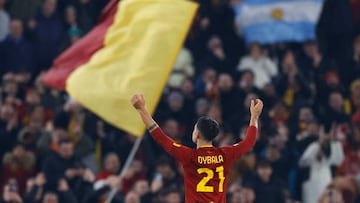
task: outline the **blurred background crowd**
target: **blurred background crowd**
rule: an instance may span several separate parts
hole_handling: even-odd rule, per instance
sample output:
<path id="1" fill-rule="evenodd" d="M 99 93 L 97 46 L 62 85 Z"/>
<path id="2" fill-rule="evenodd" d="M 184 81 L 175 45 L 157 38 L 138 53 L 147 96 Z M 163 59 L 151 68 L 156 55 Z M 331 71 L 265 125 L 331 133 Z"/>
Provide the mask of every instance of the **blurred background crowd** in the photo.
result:
<path id="1" fill-rule="evenodd" d="M 228 203 L 288 203 L 292 202 L 315 203 L 359 203 L 360 185 L 360 0 L 326 0 L 317 27 L 317 39 L 299 43 L 279 43 L 263 45 L 256 43 L 246 44 L 243 36 L 235 25 L 234 7 L 242 0 L 199 0 L 201 6 L 184 45 L 179 54 L 154 116 L 171 138 L 184 145 L 194 147 L 191 141 L 191 133 L 197 118 L 206 115 L 214 118 L 221 124 L 221 131 L 214 144 L 218 146 L 232 145 L 244 138 L 249 120 L 249 100 L 260 97 L 266 104 L 261 119 L 257 144 L 252 151 L 234 163 L 230 172 L 228 198 Z M 149 135 L 145 136 L 130 168 L 122 179 L 118 176 L 136 138 L 107 124 L 62 92 L 45 86 L 41 79 L 43 74 L 61 52 L 75 43 L 91 30 L 107 0 L 0 0 L 0 74 L 2 82 L 0 88 L 0 169 L 1 203 L 103 203 L 111 190 L 117 187 L 118 191 L 113 202 L 120 203 L 183 203 L 183 178 L 180 166 L 159 147 Z"/>

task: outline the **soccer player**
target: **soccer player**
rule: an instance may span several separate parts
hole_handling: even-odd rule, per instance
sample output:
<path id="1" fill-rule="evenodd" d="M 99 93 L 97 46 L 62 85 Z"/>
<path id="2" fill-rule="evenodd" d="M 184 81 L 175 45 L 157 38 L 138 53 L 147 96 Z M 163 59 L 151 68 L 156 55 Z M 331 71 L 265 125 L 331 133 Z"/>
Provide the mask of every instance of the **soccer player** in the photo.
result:
<path id="1" fill-rule="evenodd" d="M 214 120 L 207 117 L 201 117 L 195 125 L 192 135 L 192 141 L 197 144 L 197 149 L 192 149 L 175 142 L 167 136 L 153 119 L 145 106 L 145 97 L 141 94 L 135 94 L 131 99 L 132 104 L 139 113 L 149 132 L 156 142 L 164 148 L 166 152 L 173 156 L 176 160 L 180 162 L 184 170 L 185 194 L 185 203 L 226 203 L 227 177 L 232 163 L 243 155 L 253 147 L 256 142 L 258 122 L 259 117 L 262 111 L 263 105 L 262 101 L 258 99 L 251 101 L 250 110 L 251 115 L 250 122 L 247 132 L 246 138 L 242 141 L 232 146 L 217 148 L 212 145 L 212 141 L 217 135 L 219 131 L 219 124 Z"/>

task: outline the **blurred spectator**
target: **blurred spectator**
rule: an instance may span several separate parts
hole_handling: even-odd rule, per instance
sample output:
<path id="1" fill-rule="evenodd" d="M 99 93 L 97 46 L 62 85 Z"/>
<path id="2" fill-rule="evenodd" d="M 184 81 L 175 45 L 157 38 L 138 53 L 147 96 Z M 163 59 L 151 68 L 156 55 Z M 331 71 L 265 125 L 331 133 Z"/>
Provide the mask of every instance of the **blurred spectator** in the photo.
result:
<path id="1" fill-rule="evenodd" d="M 105 179 L 111 175 L 115 175 L 119 174 L 120 169 L 121 165 L 119 158 L 116 153 L 110 153 L 105 156 L 104 165 L 104 169 L 98 173 L 97 178 L 98 180 Z"/>
<path id="2" fill-rule="evenodd" d="M 206 113 L 207 113 L 210 106 L 209 101 L 207 99 L 203 98 L 199 98 L 196 102 L 195 107 L 196 113 L 196 117 L 200 117 L 206 115 Z"/>
<path id="3" fill-rule="evenodd" d="M 60 179 L 58 183 L 57 190 L 59 195 L 58 196 L 59 202 L 76 203 L 77 203 L 76 197 L 75 196 L 71 190 L 66 180 L 64 179 Z M 45 198 L 46 196 L 48 194 L 45 194 Z M 52 198 L 54 198 L 53 196 Z"/>
<path id="4" fill-rule="evenodd" d="M 306 42 L 305 42 L 303 46 L 303 52 L 300 56 L 298 61 L 300 68 L 304 74 L 305 77 L 310 78 L 311 81 L 316 80 L 321 83 L 322 79 L 323 78 L 319 78 L 330 68 L 329 60 L 320 52 L 317 41 L 311 40 Z"/>
<path id="5" fill-rule="evenodd" d="M 282 73 L 278 76 L 277 81 L 277 88 L 278 92 L 283 98 L 283 100 L 287 106 L 294 107 L 296 108 L 302 105 L 308 104 L 310 99 L 311 99 L 312 93 L 309 82 L 312 81 L 306 81 L 302 74 L 301 70 L 299 70 L 295 60 L 295 56 L 292 51 L 288 51 L 285 55 L 283 60 L 282 67 Z"/>
<path id="6" fill-rule="evenodd" d="M 181 135 L 180 130 L 179 123 L 175 120 L 170 118 L 165 121 L 163 127 L 164 132 L 170 137 L 177 143 L 182 143 L 181 138 L 182 140 L 182 133 Z"/>
<path id="7" fill-rule="evenodd" d="M 160 195 L 161 203 L 181 203 L 183 202 L 182 193 L 179 189 L 173 188 L 169 188 L 171 189 L 164 189 L 161 193 Z"/>
<path id="8" fill-rule="evenodd" d="M 85 33 L 89 32 L 94 25 L 95 25 L 97 17 L 98 17 L 99 13 L 96 6 L 95 1 L 87 0 L 73 0 L 75 7 L 77 11 L 77 20 L 79 24 L 79 28 Z"/>
<path id="9" fill-rule="evenodd" d="M 195 90 L 198 95 L 202 96 L 206 96 L 210 99 L 212 99 L 216 98 L 216 91 L 215 93 L 216 87 L 216 82 L 217 72 L 212 68 L 208 68 L 203 71 L 203 73 L 196 79 L 195 86 Z"/>
<path id="10" fill-rule="evenodd" d="M 51 192 L 47 192 L 44 196 L 43 201 L 43 203 L 59 203 L 59 199 L 57 194 Z"/>
<path id="11" fill-rule="evenodd" d="M 231 74 L 235 72 L 232 69 L 231 65 L 223 47 L 223 43 L 220 37 L 215 35 L 215 36 L 210 37 L 210 38 L 207 43 L 207 50 L 204 56 L 199 65 L 201 70 L 208 66 L 212 67 L 219 73 L 227 73 Z"/>
<path id="12" fill-rule="evenodd" d="M 296 115 L 295 113 L 295 121 L 293 121 L 293 126 L 290 127 L 291 131 L 292 130 L 291 134 L 297 134 L 297 140 L 300 140 L 306 137 L 307 137 L 307 133 L 312 132 L 317 132 L 317 128 L 316 130 L 310 130 L 313 128 L 308 129 L 308 125 L 313 123 L 317 124 L 315 116 L 313 110 L 308 106 L 302 106 L 298 111 Z"/>
<path id="13" fill-rule="evenodd" d="M 8 72 L 33 71 L 34 65 L 32 51 L 32 47 L 30 43 L 24 38 L 23 33 L 23 26 L 22 21 L 17 19 L 13 19 L 10 24 L 9 34 L 0 44 L 0 73 L 4 74 Z"/>
<path id="14" fill-rule="evenodd" d="M 3 104 L 0 108 L 0 155 L 1 161 L 4 154 L 12 149 L 13 145 L 15 144 L 17 140 L 18 124 L 18 120 L 16 112 L 13 106 L 9 104 Z"/>
<path id="15" fill-rule="evenodd" d="M 21 21 L 26 22 L 32 17 L 33 17 L 36 12 L 39 8 L 41 4 L 42 0 L 33 0 L 29 1 L 17 0 L 12 0 L 9 2 L 10 6 L 9 7 L 10 15 L 14 18 L 20 19 Z"/>
<path id="16" fill-rule="evenodd" d="M 296 138 L 297 143 L 296 145 L 298 146 L 299 154 L 302 154 L 311 143 L 318 139 L 319 126 L 318 122 L 314 119 L 312 119 L 310 120 L 304 121 L 305 128 L 304 128 L 302 132 L 299 133 Z"/>
<path id="17" fill-rule="evenodd" d="M 42 70 L 49 67 L 54 59 L 60 52 L 60 47 L 63 42 L 64 33 L 64 29 L 63 24 L 58 13 L 56 9 L 57 4 L 57 0 L 45 0 L 42 5 L 40 11 L 30 20 L 28 25 L 30 30 L 31 38 L 34 43 L 36 64 L 36 69 L 35 73 L 38 73 Z"/>
<path id="18" fill-rule="evenodd" d="M 68 45 L 69 47 L 74 44 L 80 40 L 82 35 L 82 31 L 80 29 L 76 28 L 70 28 L 67 33 L 68 35 L 69 41 L 69 45 Z"/>
<path id="19" fill-rule="evenodd" d="M 59 128 L 67 129 L 68 136 L 75 145 L 75 156 L 79 159 L 88 167 L 94 172 L 96 173 L 98 169 L 97 164 L 95 152 L 95 146 L 94 142 L 97 140 L 99 135 L 97 135 L 98 131 L 97 126 L 98 128 L 96 117 L 89 113 L 88 111 L 84 110 L 82 106 L 74 100 L 70 98 L 64 106 L 62 111 L 61 111 L 55 116 L 55 120 Z"/>
<path id="20" fill-rule="evenodd" d="M 234 106 L 240 105 L 241 101 L 241 100 L 239 96 L 240 94 L 238 90 L 234 85 L 233 79 L 232 79 L 231 75 L 224 73 L 219 75 L 217 85 L 219 93 L 219 102 L 221 106 L 222 116 L 222 118 L 225 118 L 225 122 L 232 126 L 237 130 L 238 126 L 239 117 L 240 111 L 238 108 L 234 108 Z"/>
<path id="21" fill-rule="evenodd" d="M 269 110 L 269 116 L 271 120 L 274 124 L 279 125 L 287 123 L 288 120 L 290 116 L 290 112 L 289 109 L 284 102 L 280 101 L 279 101 L 275 103 L 272 109 Z"/>
<path id="22" fill-rule="evenodd" d="M 141 203 L 140 199 L 140 195 L 134 192 L 129 192 L 125 197 L 124 203 Z"/>
<path id="23" fill-rule="evenodd" d="M 340 142 L 335 140 L 335 126 L 333 126 L 329 134 L 325 134 L 323 127 L 320 132 L 319 140 L 310 144 L 302 155 L 299 162 L 299 167 L 310 167 L 309 179 L 304 182 L 302 186 L 302 201 L 305 203 L 310 203 L 315 202 L 319 199 L 320 195 L 326 188 L 328 184 L 330 184 L 333 176 L 331 168 L 333 167 L 337 168 L 341 164 L 344 159 L 343 148 Z"/>
<path id="24" fill-rule="evenodd" d="M 189 50 L 185 48 L 182 48 L 179 53 L 177 57 L 177 59 L 174 65 L 172 72 L 169 77 L 168 82 L 168 86 L 171 88 L 179 89 L 180 87 L 184 82 L 186 78 L 190 78 L 194 76 L 194 72 L 193 61 L 192 56 Z"/>
<path id="25" fill-rule="evenodd" d="M 355 112 L 356 111 L 360 109 L 360 79 L 358 79 L 354 80 L 351 84 L 350 88 L 351 92 L 351 98 L 354 108 Z"/>
<path id="26" fill-rule="evenodd" d="M 261 89 L 268 83 L 270 83 L 273 77 L 277 76 L 278 72 L 278 69 L 274 63 L 275 62 L 272 62 L 270 58 L 265 55 L 264 54 L 260 44 L 254 43 L 250 45 L 250 51 L 249 55 L 242 58 L 239 63 L 237 71 L 241 71 L 250 70 L 254 73 L 255 79 L 254 83 L 257 88 Z"/>
<path id="27" fill-rule="evenodd" d="M 148 203 L 152 202 L 151 200 L 152 196 L 151 196 L 149 184 L 147 180 L 143 179 L 144 180 L 138 180 L 134 185 L 132 191 L 139 195 L 141 199 L 141 203 Z"/>
<path id="28" fill-rule="evenodd" d="M 45 133 L 40 136 L 36 144 L 38 153 L 42 160 L 53 153 L 53 152 L 57 152 L 59 148 L 59 141 L 60 141 L 67 138 L 67 133 L 64 129 L 56 127 L 52 132 L 51 134 Z"/>
<path id="29" fill-rule="evenodd" d="M 39 107 L 40 113 L 39 118 L 35 117 L 37 116 L 32 116 L 30 121 L 29 122 L 28 126 L 24 127 L 20 132 L 18 136 L 18 140 L 28 148 L 29 150 L 36 151 L 36 147 L 37 143 L 41 136 L 42 137 L 46 135 L 43 135 L 47 133 L 45 131 L 43 128 L 43 124 L 41 118 L 42 118 L 41 114 L 43 113 L 42 111 L 42 107 Z"/>
<path id="30" fill-rule="evenodd" d="M 189 79 L 185 79 L 181 86 L 181 93 L 183 94 L 184 98 L 183 110 L 186 112 L 187 112 L 187 118 L 188 122 L 186 122 L 187 127 L 188 126 L 193 124 L 196 120 L 195 105 L 197 96 L 194 89 L 194 85 L 193 81 Z"/>
<path id="31" fill-rule="evenodd" d="M 359 29 L 360 21 L 360 2 L 356 0 L 352 0 L 351 3 L 352 15 L 353 19 L 354 29 L 355 29 L 354 32 L 355 33 L 359 34 L 360 32 L 360 27 Z"/>
<path id="32" fill-rule="evenodd" d="M 74 145 L 69 139 L 59 140 L 58 152 L 48 157 L 44 162 L 42 169 L 45 175 L 47 182 L 49 188 L 55 189 L 58 182 L 61 178 L 66 178 L 69 180 L 73 180 L 78 177 L 81 177 L 84 173 L 84 169 L 80 163 L 75 159 L 74 154 Z"/>
<path id="33" fill-rule="evenodd" d="M 192 114 L 189 112 L 185 112 L 183 111 L 184 103 L 184 97 L 180 92 L 176 91 L 174 91 L 169 94 L 167 98 L 167 105 L 162 111 L 164 112 L 159 112 L 159 114 L 157 116 L 158 119 L 163 122 L 164 121 L 169 118 L 171 118 L 177 121 L 181 125 L 185 125 L 187 117 L 186 114 Z"/>
<path id="34" fill-rule="evenodd" d="M 354 115 L 352 129 L 348 132 L 347 139 L 347 140 L 344 145 L 344 149 L 345 159 L 339 171 L 341 174 L 345 174 L 354 176 L 358 176 L 360 173 L 360 155 L 359 157 L 360 151 L 360 114 L 358 113 Z"/>
<path id="35" fill-rule="evenodd" d="M 340 92 L 331 92 L 328 98 L 328 108 L 326 108 L 325 115 L 321 116 L 324 118 L 323 124 L 324 122 L 325 128 L 326 130 L 330 129 L 331 126 L 334 122 L 339 125 L 349 122 L 349 117 L 345 113 L 345 102 L 343 96 Z"/>
<path id="36" fill-rule="evenodd" d="M 77 15 L 75 7 L 71 5 L 70 5 L 66 7 L 65 12 L 65 24 L 67 32 L 67 38 L 63 45 L 61 46 L 64 46 L 60 49 L 65 49 L 69 47 L 74 44 L 80 40 L 83 33 L 78 24 Z"/>
<path id="37" fill-rule="evenodd" d="M 360 77 L 360 34 L 354 39 L 353 48 L 353 62 L 351 65 L 350 69 L 347 73 L 349 74 L 345 75 L 352 81 Z M 351 83 L 347 82 L 348 85 Z"/>
<path id="38" fill-rule="evenodd" d="M 34 88 L 38 93 L 40 96 L 40 102 L 43 107 L 50 110 L 53 112 L 62 105 L 63 101 L 62 95 L 59 90 L 51 89 L 45 85 L 42 81 L 44 74 L 44 72 L 42 72 L 42 73 L 38 75 L 39 76 L 35 78 L 34 85 L 35 86 Z"/>
<path id="39" fill-rule="evenodd" d="M 255 195 L 254 191 L 250 188 L 242 187 L 239 184 L 235 183 L 231 185 L 229 189 L 229 194 L 230 194 L 228 199 L 229 203 L 254 203 L 256 198 Z"/>
<path id="40" fill-rule="evenodd" d="M 338 92 L 343 95 L 345 96 L 345 93 L 347 93 L 342 86 L 342 84 L 340 80 L 340 77 L 338 73 L 334 71 L 328 71 L 323 74 L 323 78 L 318 82 L 316 92 L 317 90 L 317 103 L 316 105 L 318 109 L 318 113 L 320 114 L 324 114 L 328 105 L 324 105 L 324 104 L 328 104 L 328 100 L 331 93 L 334 92 Z M 345 107 L 343 111 L 347 110 L 345 109 Z"/>
<path id="41" fill-rule="evenodd" d="M 5 9 L 4 11 L 5 3 L 6 3 L 5 0 L 0 0 L 0 42 L 6 37 L 9 32 L 10 17 L 9 16 Z"/>
<path id="42" fill-rule="evenodd" d="M 17 185 L 17 191 L 20 195 L 24 194 L 27 180 L 35 174 L 35 164 L 36 160 L 34 155 L 26 150 L 23 145 L 17 144 L 12 151 L 7 153 L 4 157 L 2 163 L 1 186 L 4 186 L 9 179 L 13 178 Z"/>
<path id="43" fill-rule="evenodd" d="M 146 176 L 146 168 L 142 162 L 138 160 L 134 160 L 129 168 L 126 172 L 121 182 L 123 186 L 122 191 L 122 192 L 126 194 L 127 193 L 133 188 L 137 181 L 144 179 Z"/>
<path id="44" fill-rule="evenodd" d="M 103 180 L 97 181 L 93 184 L 93 186 L 90 184 L 87 191 L 83 191 L 84 193 L 84 198 L 79 202 L 87 203 L 100 202 L 104 202 L 108 196 L 109 192 L 112 190 L 116 189 L 118 193 L 117 192 L 112 202 L 123 202 L 123 195 L 119 194 L 119 191 L 122 189 L 121 178 L 117 176 L 109 176 L 108 178 Z"/>
<path id="45" fill-rule="evenodd" d="M 351 12 L 350 1 L 331 0 L 324 2 L 321 15 L 317 27 L 317 36 L 321 50 L 325 55 L 336 60 L 340 64 L 347 61 L 351 55 L 351 37 L 353 33 L 353 29 Z"/>
<path id="46" fill-rule="evenodd" d="M 46 182 L 46 181 L 45 177 L 43 173 L 38 173 L 35 178 L 32 178 L 27 181 L 26 192 L 26 193 L 24 198 L 25 202 L 34 203 L 40 202 L 43 197 L 44 189 L 45 189 L 44 186 Z M 45 196 L 46 196 L 45 194 L 44 198 L 45 200 Z M 54 199 L 56 198 L 51 198 Z"/>
<path id="47" fill-rule="evenodd" d="M 254 190 L 256 198 L 254 203 L 281 203 L 285 202 L 285 195 L 284 193 L 285 189 L 285 185 L 278 178 L 273 176 L 273 171 L 271 166 L 269 162 L 265 161 L 259 161 L 256 168 L 256 174 L 243 180 L 243 185 L 251 188 Z"/>
<path id="48" fill-rule="evenodd" d="M 267 108 L 272 108 L 278 100 L 277 90 L 276 92 L 275 87 L 275 85 L 269 83 L 264 86 L 262 90 L 262 98 L 264 102 L 265 103 L 267 104 Z M 258 90 L 254 89 L 251 91 L 256 93 L 257 91 Z"/>
<path id="49" fill-rule="evenodd" d="M 75 7 L 71 5 L 70 5 L 66 7 L 65 12 L 65 20 L 66 26 L 68 30 L 72 28 L 78 28 L 77 15 Z"/>
<path id="50" fill-rule="evenodd" d="M 228 184 L 229 186 L 229 190 L 231 190 L 231 186 L 229 185 L 236 184 L 237 184 L 237 181 L 240 181 L 243 175 L 246 175 L 251 172 L 254 171 L 256 164 L 256 155 L 254 152 L 250 152 L 238 160 L 235 161 L 231 167 L 229 175 L 229 180 Z"/>
<path id="51" fill-rule="evenodd" d="M 323 192 L 318 201 L 318 203 L 329 203 L 333 202 L 340 203 L 345 203 L 345 201 L 343 199 L 341 192 L 332 186 L 331 185 L 327 187 L 327 189 Z"/>
<path id="52" fill-rule="evenodd" d="M 264 158 L 269 161 L 273 169 L 273 174 L 277 177 L 286 182 L 288 181 L 288 172 L 290 169 L 290 163 L 289 158 L 290 160 L 289 150 L 286 146 L 286 141 L 287 141 L 286 137 L 284 137 L 280 135 L 277 135 L 269 139 L 269 143 L 268 146 L 264 149 L 263 154 L 264 152 L 263 158 Z"/>
<path id="53" fill-rule="evenodd" d="M 249 93 L 253 92 L 258 94 L 259 93 L 260 93 L 259 89 L 256 87 L 255 86 L 255 77 L 254 73 L 250 70 L 246 70 L 242 72 L 241 75 L 240 79 L 238 83 L 238 87 L 239 87 L 241 92 L 241 96 L 244 96 Z M 263 86 L 265 87 L 270 84 L 270 83 Z"/>
<path id="54" fill-rule="evenodd" d="M 8 184 L 4 186 L 2 197 L 0 201 L 2 202 L 0 203 L 22 203 L 23 201 L 20 195 L 17 191 L 15 187 L 14 188 L 14 183 L 8 183 Z"/>
<path id="55" fill-rule="evenodd" d="M 177 172 L 174 164 L 170 159 L 163 157 L 159 159 L 158 159 L 155 171 L 156 172 L 154 178 L 151 183 L 151 191 L 154 192 L 158 192 L 162 189 L 169 188 L 181 188 L 182 184 L 182 181 Z"/>
<path id="56" fill-rule="evenodd" d="M 67 100 L 63 107 L 63 111 L 58 112 L 55 117 L 55 121 L 58 121 L 58 125 L 68 130 L 69 136 L 74 143 L 77 143 L 81 137 L 78 135 L 84 134 L 90 137 L 93 142 L 99 138 L 98 132 L 98 128 L 97 117 L 82 107 L 78 102 L 71 98 L 67 98 Z"/>

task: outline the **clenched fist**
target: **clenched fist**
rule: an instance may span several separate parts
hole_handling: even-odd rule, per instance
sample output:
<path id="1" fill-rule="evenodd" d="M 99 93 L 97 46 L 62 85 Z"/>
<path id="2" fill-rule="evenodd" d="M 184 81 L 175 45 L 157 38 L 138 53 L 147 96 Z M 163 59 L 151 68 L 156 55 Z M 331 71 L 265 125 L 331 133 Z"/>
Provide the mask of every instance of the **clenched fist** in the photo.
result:
<path id="1" fill-rule="evenodd" d="M 251 100 L 250 108 L 250 112 L 252 117 L 259 118 L 260 115 L 262 111 L 263 107 L 263 102 L 259 99 L 255 99 L 257 100 Z"/>
<path id="2" fill-rule="evenodd" d="M 144 108 L 145 108 L 145 99 L 143 94 L 134 94 L 131 99 L 131 102 L 135 109 L 140 110 Z"/>

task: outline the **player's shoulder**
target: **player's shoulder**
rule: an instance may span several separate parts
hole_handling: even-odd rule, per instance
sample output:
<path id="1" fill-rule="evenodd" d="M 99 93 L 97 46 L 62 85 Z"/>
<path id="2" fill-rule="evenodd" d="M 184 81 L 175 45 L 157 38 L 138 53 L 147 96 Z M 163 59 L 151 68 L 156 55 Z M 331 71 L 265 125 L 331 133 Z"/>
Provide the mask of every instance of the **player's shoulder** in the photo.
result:
<path id="1" fill-rule="evenodd" d="M 231 150 L 239 144 L 237 142 L 236 144 L 227 146 L 219 147 L 218 149 L 223 151 L 226 150 L 224 151 L 228 150 Z"/>
<path id="2" fill-rule="evenodd" d="M 217 149 L 226 155 L 231 154 L 233 153 L 235 149 L 237 144 L 233 145 L 220 147 Z"/>

